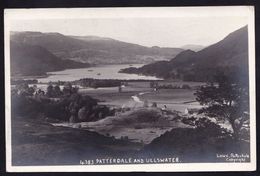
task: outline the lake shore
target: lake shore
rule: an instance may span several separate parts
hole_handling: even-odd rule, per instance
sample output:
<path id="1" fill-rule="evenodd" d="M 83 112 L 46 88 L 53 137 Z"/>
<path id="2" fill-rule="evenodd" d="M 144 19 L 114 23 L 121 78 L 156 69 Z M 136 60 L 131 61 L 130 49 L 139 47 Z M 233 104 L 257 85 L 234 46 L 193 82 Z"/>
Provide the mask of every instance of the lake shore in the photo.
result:
<path id="1" fill-rule="evenodd" d="M 67 69 L 62 71 L 52 72 L 48 72 L 49 76 L 45 78 L 41 78 L 37 79 L 39 83 L 40 82 L 46 83 L 50 82 L 65 81 L 73 81 L 85 78 L 102 79 L 107 79 L 128 80 L 159 80 L 161 79 L 152 76 L 136 75 L 132 74 L 120 73 L 119 72 L 121 69 L 126 68 L 130 66 L 129 64 L 117 64 L 115 65 L 97 65 L 93 67 L 82 68 L 76 69 Z M 140 67 L 144 65 L 145 64 L 131 64 L 136 67 Z"/>

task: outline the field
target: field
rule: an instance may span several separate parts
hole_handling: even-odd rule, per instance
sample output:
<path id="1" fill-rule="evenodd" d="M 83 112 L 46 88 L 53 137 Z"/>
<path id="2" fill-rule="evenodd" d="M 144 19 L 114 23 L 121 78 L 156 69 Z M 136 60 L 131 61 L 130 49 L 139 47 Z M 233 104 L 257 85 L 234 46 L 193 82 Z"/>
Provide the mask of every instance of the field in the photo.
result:
<path id="1" fill-rule="evenodd" d="M 192 89 L 160 89 L 154 92 L 154 88 L 150 88 L 150 82 L 129 82 L 126 86 L 122 88 L 122 92 L 118 92 L 118 87 L 103 88 L 93 89 L 88 88 L 84 89 L 84 88 L 80 89 L 80 93 L 89 95 L 99 100 L 100 100 L 100 104 L 104 104 L 113 106 L 126 107 L 138 107 L 143 106 L 143 101 L 147 101 L 149 105 L 155 102 L 159 108 L 163 108 L 165 104 L 166 107 L 172 110 L 175 110 L 183 112 L 187 108 L 197 108 L 201 107 L 195 100 L 194 94 L 196 88 L 204 83 L 185 82 L 181 82 L 159 81 L 159 85 L 167 84 L 168 85 L 170 84 L 179 86 L 184 84 L 188 84 Z M 137 97 L 140 99 L 133 98 L 133 96 Z"/>

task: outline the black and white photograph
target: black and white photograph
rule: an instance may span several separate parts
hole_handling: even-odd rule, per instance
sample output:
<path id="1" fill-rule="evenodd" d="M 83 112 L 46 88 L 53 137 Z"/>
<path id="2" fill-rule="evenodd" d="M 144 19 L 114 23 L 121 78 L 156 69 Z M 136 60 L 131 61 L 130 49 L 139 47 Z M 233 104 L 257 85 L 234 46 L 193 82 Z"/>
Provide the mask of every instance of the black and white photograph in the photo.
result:
<path id="1" fill-rule="evenodd" d="M 16 172 L 83 171 L 213 171 L 252 171 L 256 169 L 255 55 L 254 6 L 213 6 L 209 7 L 165 7 L 99 8 L 5 9 L 5 66 L 6 156 L 7 170 Z"/>

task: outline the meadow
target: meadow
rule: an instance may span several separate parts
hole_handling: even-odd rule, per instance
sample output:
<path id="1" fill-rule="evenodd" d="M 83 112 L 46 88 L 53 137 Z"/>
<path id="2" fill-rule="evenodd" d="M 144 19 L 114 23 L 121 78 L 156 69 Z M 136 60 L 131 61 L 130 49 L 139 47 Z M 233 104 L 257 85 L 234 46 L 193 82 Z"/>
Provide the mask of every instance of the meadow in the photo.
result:
<path id="1" fill-rule="evenodd" d="M 168 109 L 184 112 L 185 108 L 197 108 L 201 107 L 195 100 L 194 92 L 195 92 L 197 87 L 203 85 L 204 83 L 187 82 L 175 81 L 158 81 L 160 85 L 167 85 L 171 84 L 171 85 L 180 87 L 183 85 L 189 85 L 190 89 L 175 88 L 167 89 L 159 89 L 155 91 L 154 88 L 150 88 L 150 82 L 144 81 L 139 81 L 137 82 L 127 82 L 127 85 L 122 88 L 121 92 L 118 91 L 118 87 L 100 88 L 95 89 L 83 88 L 79 89 L 80 93 L 88 95 L 99 100 L 99 104 L 103 104 L 112 106 L 127 107 L 137 107 L 141 106 L 140 102 L 136 102 L 133 98 L 133 96 L 137 96 L 142 102 L 147 101 L 150 105 L 155 102 L 157 105 L 157 107 L 163 108 L 165 104 Z"/>

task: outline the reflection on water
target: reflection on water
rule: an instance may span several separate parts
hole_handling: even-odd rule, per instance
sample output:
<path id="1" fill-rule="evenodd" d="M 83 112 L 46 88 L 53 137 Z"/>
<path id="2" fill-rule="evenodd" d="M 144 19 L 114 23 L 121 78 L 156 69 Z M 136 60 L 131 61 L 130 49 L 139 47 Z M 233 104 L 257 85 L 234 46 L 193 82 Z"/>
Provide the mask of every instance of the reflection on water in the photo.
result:
<path id="1" fill-rule="evenodd" d="M 146 76 L 134 74 L 118 73 L 119 70 L 130 67 L 130 65 L 126 64 L 121 64 L 119 65 L 105 65 L 93 67 L 76 69 L 67 69 L 62 71 L 52 72 L 48 72 L 49 76 L 45 78 L 39 78 L 38 81 L 44 83 L 50 82 L 51 81 L 55 82 L 56 81 L 71 81 L 78 80 L 84 78 L 105 79 L 124 79 L 128 80 L 132 79 L 149 80 L 157 80 L 158 78 L 151 76 Z M 143 64 L 132 64 L 132 67 L 139 67 L 143 66 Z"/>

